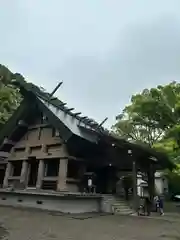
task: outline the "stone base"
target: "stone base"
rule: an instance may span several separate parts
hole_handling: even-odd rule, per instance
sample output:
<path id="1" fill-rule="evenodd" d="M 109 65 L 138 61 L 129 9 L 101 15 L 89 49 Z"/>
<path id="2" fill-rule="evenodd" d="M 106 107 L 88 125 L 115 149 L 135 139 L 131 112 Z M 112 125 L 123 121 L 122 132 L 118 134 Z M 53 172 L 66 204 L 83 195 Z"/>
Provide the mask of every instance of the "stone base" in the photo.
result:
<path id="1" fill-rule="evenodd" d="M 8 206 L 30 208 L 35 208 L 43 210 L 54 211 L 58 212 L 76 214 L 81 213 L 85 213 L 100 212 L 101 210 L 101 196 L 99 195 L 86 195 L 66 193 L 47 192 L 43 192 L 20 190 L 16 191 L 16 190 L 11 191 L 9 190 L 0 190 L 0 205 L 3 206 Z"/>

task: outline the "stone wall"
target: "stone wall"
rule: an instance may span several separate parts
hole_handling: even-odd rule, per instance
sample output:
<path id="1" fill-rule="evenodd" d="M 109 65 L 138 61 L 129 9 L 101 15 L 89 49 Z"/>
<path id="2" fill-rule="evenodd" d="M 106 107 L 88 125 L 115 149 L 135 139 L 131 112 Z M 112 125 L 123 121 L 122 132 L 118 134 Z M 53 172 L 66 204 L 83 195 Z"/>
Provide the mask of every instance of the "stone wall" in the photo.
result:
<path id="1" fill-rule="evenodd" d="M 32 194 L 28 193 L 8 192 L 0 192 L 0 205 L 3 206 L 8 206 L 30 208 L 34 208 L 51 211 L 55 211 L 59 212 L 75 214 L 80 213 L 100 212 L 101 211 L 100 204 L 101 198 L 99 197 L 81 197 L 77 196 L 77 197 L 72 195 L 70 196 L 63 196 L 51 194 Z"/>

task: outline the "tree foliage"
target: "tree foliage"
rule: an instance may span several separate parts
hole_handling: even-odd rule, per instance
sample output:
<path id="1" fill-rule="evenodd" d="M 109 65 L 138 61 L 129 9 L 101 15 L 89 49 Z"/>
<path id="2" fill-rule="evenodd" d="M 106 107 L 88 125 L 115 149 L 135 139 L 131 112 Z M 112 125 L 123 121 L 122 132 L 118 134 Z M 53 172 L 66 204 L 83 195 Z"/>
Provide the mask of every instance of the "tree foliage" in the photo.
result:
<path id="1" fill-rule="evenodd" d="M 12 114 L 19 104 L 21 100 L 21 96 L 18 89 L 11 85 L 11 81 L 19 76 L 17 73 L 13 74 L 8 68 L 0 64 L 0 130 L 3 125 L 9 118 Z"/>
<path id="2" fill-rule="evenodd" d="M 169 180 L 169 184 L 170 192 L 180 192 L 179 182 L 180 180 L 180 169 L 179 165 L 180 161 L 180 84 L 176 82 L 172 82 L 164 86 L 158 86 L 155 88 L 147 89 L 143 90 L 140 94 L 133 95 L 131 99 L 131 103 L 123 109 L 122 113 L 118 116 L 115 124 L 112 128 L 115 133 L 132 141 L 143 143 L 162 151 L 162 150 L 177 164 L 177 169 L 171 172 L 169 171 L 165 171 L 166 176 Z"/>
<path id="3" fill-rule="evenodd" d="M 165 138 L 173 138 L 180 147 L 180 144 L 180 87 L 180 83 L 173 82 L 169 84 L 164 86 L 158 86 L 157 88 L 145 89 L 142 93 L 138 94 L 132 96 L 130 104 L 124 108 L 123 112 L 117 117 L 117 123 L 113 126 L 113 130 L 120 135 L 134 141 L 145 143 L 152 146 L 159 141 Z"/>
<path id="4" fill-rule="evenodd" d="M 169 190 L 170 195 L 173 194 L 180 194 L 180 184 L 179 186 L 180 178 L 180 164 L 177 164 L 176 170 L 175 168 L 173 171 L 166 170 L 165 169 L 164 174 L 168 180 Z"/>
<path id="5" fill-rule="evenodd" d="M 1 64 L 0 65 L 0 85 L 1 89 L 4 85 L 6 85 L 10 84 L 11 80 L 15 77 L 12 75 L 14 75 L 7 67 Z"/>

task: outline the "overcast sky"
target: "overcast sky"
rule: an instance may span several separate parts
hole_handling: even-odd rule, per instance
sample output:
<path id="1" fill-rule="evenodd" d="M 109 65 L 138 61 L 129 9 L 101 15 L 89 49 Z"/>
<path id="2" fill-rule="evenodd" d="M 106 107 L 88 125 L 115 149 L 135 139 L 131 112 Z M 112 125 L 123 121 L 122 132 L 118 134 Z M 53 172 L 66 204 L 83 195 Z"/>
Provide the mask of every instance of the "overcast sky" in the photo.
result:
<path id="1" fill-rule="evenodd" d="M 22 73 L 27 80 L 44 87 L 48 91 L 53 90 L 59 80 L 63 80 L 63 85 L 56 94 L 59 98 L 67 102 L 69 106 L 73 107 L 100 122 L 107 116 L 109 118 L 107 126 L 113 124 L 116 116 L 130 100 L 131 95 L 145 88 L 151 87 L 174 80 L 180 80 L 180 0 L 0 0 L 0 63 L 6 65 L 13 71 Z"/>

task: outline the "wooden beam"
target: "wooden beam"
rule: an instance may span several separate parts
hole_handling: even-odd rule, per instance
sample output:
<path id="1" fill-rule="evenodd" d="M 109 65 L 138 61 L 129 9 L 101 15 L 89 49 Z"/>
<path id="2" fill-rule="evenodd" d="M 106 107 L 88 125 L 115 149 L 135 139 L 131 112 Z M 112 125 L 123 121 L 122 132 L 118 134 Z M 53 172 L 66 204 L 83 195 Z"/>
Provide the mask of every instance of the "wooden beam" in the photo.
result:
<path id="1" fill-rule="evenodd" d="M 55 97 L 53 97 L 49 100 L 52 101 L 57 100 L 57 98 Z"/>
<path id="2" fill-rule="evenodd" d="M 133 162 L 132 163 L 132 168 L 133 184 L 133 203 L 134 209 L 136 212 L 138 208 L 137 199 L 138 201 L 137 196 L 137 168 L 136 161 L 132 159 L 132 156 L 130 156 Z"/>
<path id="3" fill-rule="evenodd" d="M 74 115 L 75 117 L 83 113 L 79 112 L 76 112 L 78 113 L 74 113 Z"/>
<path id="4" fill-rule="evenodd" d="M 98 126 L 99 129 L 108 119 L 107 116 Z"/>
<path id="5" fill-rule="evenodd" d="M 97 128 L 99 125 L 96 123 L 90 123 L 91 126 Z"/>
<path id="6" fill-rule="evenodd" d="M 65 112 L 67 112 L 67 113 L 72 111 L 73 110 L 75 109 L 73 108 L 68 108 L 70 109 L 66 109 Z"/>
<path id="7" fill-rule="evenodd" d="M 67 103 L 63 103 L 58 106 L 60 107 L 65 107 L 63 106 L 67 105 Z"/>
<path id="8" fill-rule="evenodd" d="M 51 93 L 50 96 L 51 97 L 52 97 L 62 84 L 64 82 L 62 82 L 58 83 L 58 84 Z"/>
<path id="9" fill-rule="evenodd" d="M 87 118 L 87 119 L 84 120 L 85 124 L 86 122 L 87 124 L 91 122 L 91 120 Z"/>
<path id="10" fill-rule="evenodd" d="M 81 117 L 80 122 L 82 119 L 82 121 L 88 118 L 89 117 L 84 116 L 86 117 Z"/>

